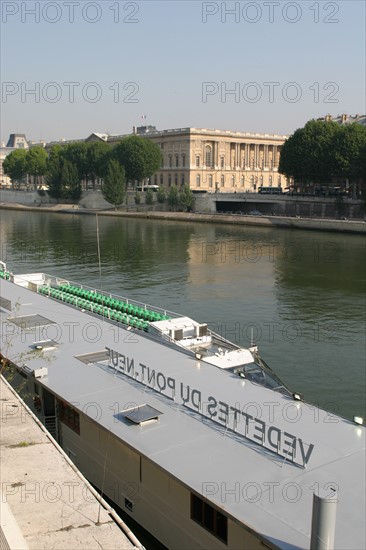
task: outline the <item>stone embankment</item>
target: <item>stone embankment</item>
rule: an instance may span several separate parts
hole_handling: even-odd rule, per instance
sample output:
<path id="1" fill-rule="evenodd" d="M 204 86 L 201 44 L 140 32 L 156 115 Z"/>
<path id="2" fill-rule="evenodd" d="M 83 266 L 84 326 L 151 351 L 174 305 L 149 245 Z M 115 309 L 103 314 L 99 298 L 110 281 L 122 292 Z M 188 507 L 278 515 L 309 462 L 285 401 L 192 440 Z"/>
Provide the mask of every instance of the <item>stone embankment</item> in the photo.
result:
<path id="1" fill-rule="evenodd" d="M 365 234 L 366 232 L 366 222 L 359 220 L 341 220 L 318 218 L 309 218 L 278 216 L 257 216 L 238 214 L 202 213 L 165 212 L 151 211 L 137 211 L 137 209 L 121 210 L 107 209 L 109 210 L 94 210 L 81 208 L 77 205 L 64 204 L 46 205 L 39 206 L 19 204 L 5 203 L 0 202 L 0 208 L 44 212 L 55 212 L 67 214 L 115 216 L 172 221 L 212 223 L 257 226 L 324 231 Z"/>

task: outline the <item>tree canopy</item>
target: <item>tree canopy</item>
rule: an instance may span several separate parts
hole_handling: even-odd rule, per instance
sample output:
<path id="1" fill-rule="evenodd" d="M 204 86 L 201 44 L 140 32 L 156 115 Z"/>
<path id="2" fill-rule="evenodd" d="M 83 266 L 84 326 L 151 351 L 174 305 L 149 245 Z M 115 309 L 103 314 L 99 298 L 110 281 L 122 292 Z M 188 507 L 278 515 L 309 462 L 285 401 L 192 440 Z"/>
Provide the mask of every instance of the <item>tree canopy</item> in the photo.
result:
<path id="1" fill-rule="evenodd" d="M 63 157 L 62 154 L 62 149 L 58 150 L 54 150 L 48 159 L 47 168 L 46 179 L 49 189 L 48 191 L 50 196 L 57 199 L 70 199 L 74 201 L 79 201 L 81 194 L 81 184 L 78 170 L 76 165 Z"/>
<path id="2" fill-rule="evenodd" d="M 37 146 L 31 148 L 27 150 L 26 159 L 26 169 L 27 173 L 35 177 L 37 183 L 39 176 L 45 175 L 47 170 L 47 163 L 48 155 L 46 151 L 43 147 Z"/>
<path id="3" fill-rule="evenodd" d="M 27 172 L 27 151 L 24 149 L 17 149 L 13 151 L 4 159 L 3 166 L 4 173 L 8 175 L 13 183 L 17 182 L 23 179 Z"/>
<path id="4" fill-rule="evenodd" d="M 126 178 L 124 169 L 117 160 L 111 159 L 108 163 L 107 172 L 101 187 L 102 193 L 105 200 L 111 204 L 116 208 L 122 204 L 124 200 L 126 192 Z"/>
<path id="5" fill-rule="evenodd" d="M 293 135 L 289 137 L 282 147 L 279 168 L 279 172 L 289 178 L 293 177 L 300 185 L 312 183 L 329 183 L 335 178 L 349 181 L 351 187 L 358 185 L 365 193 L 366 181 L 366 171 L 365 167 L 366 153 L 366 127 L 355 123 L 347 125 L 340 125 L 331 121 L 319 121 L 311 120 L 302 128 L 295 131 Z"/>
<path id="6" fill-rule="evenodd" d="M 157 193 L 157 202 L 161 204 L 165 202 L 166 198 L 166 193 L 165 189 L 162 185 L 160 186 L 159 187 Z"/>
<path id="7" fill-rule="evenodd" d="M 187 184 L 185 184 L 180 191 L 179 196 L 179 201 L 184 210 L 189 212 L 192 210 L 195 201 L 193 193 L 190 188 Z"/>
<path id="8" fill-rule="evenodd" d="M 176 209 L 179 203 L 179 191 L 177 186 L 176 185 L 172 185 L 169 189 L 167 197 L 167 200 L 168 204 L 172 209 Z"/>
<path id="9" fill-rule="evenodd" d="M 151 176 L 160 168 L 162 159 L 161 153 L 159 147 L 147 139 L 136 135 L 132 135 L 124 139 L 115 146 L 113 150 L 113 156 L 125 169 L 127 181 L 140 181 Z"/>

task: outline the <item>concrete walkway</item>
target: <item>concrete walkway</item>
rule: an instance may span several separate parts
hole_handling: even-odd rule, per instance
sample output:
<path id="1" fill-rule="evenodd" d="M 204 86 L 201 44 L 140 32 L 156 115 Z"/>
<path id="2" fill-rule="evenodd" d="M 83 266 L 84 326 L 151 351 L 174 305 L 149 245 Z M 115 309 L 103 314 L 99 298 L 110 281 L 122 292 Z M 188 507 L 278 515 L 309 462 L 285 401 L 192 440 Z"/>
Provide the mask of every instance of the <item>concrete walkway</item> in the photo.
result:
<path id="1" fill-rule="evenodd" d="M 78 549 L 131 549 L 135 547 L 123 532 L 111 516 L 111 508 L 107 509 L 103 504 L 99 503 L 92 488 L 75 468 L 49 435 L 39 426 L 34 416 L 15 392 L 1 376 L 0 380 L 1 408 L 1 520 L 0 538 L 1 548 L 23 549 L 28 548 L 36 550 L 45 549 L 73 550 Z"/>

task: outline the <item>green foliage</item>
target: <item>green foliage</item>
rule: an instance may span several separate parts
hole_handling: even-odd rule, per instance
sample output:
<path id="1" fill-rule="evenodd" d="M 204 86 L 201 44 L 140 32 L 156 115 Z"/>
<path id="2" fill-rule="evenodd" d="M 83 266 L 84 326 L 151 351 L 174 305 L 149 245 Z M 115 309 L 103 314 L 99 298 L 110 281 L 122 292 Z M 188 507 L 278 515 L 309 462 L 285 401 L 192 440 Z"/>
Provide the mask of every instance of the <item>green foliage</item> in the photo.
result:
<path id="1" fill-rule="evenodd" d="M 334 152 L 333 157 L 334 173 L 336 176 L 345 178 L 352 182 L 359 182 L 364 190 L 366 185 L 366 127 L 359 124 L 355 123 L 343 126 L 334 139 Z"/>
<path id="2" fill-rule="evenodd" d="M 161 153 L 159 147 L 146 138 L 134 135 L 124 139 L 115 146 L 113 150 L 113 156 L 125 167 L 127 181 L 141 181 L 152 176 L 161 166 Z"/>
<path id="3" fill-rule="evenodd" d="M 334 178 L 348 179 L 352 187 L 352 182 L 357 182 L 361 189 L 365 190 L 366 182 L 366 128 L 356 123 L 342 126 L 334 122 L 317 121 L 313 120 L 307 123 L 304 128 L 297 130 L 282 146 L 279 168 L 279 172 L 289 177 L 294 177 L 296 181 L 303 184 L 310 183 L 329 183 Z"/>
<path id="4" fill-rule="evenodd" d="M 135 200 L 135 204 L 138 205 L 141 203 L 141 195 L 138 191 L 137 193 L 136 191 L 134 199 Z"/>
<path id="5" fill-rule="evenodd" d="M 88 177 L 95 183 L 95 178 L 103 178 L 106 176 L 109 162 L 112 158 L 111 153 L 111 149 L 109 145 L 105 142 L 91 142 L 86 144 L 86 150 Z"/>
<path id="6" fill-rule="evenodd" d="M 47 164 L 46 182 L 49 187 L 49 195 L 53 198 L 59 199 L 61 198 L 69 200 L 78 201 L 81 195 L 81 186 L 78 169 L 74 163 L 64 159 L 60 151 L 54 151 L 50 157 Z"/>
<path id="7" fill-rule="evenodd" d="M 281 150 L 281 154 L 279 168 L 279 172 L 304 184 L 312 182 L 321 183 L 326 183 L 330 181 L 332 168 L 331 162 L 334 137 L 341 128 L 337 123 L 311 120 L 306 124 L 304 128 L 296 130 L 294 134 L 285 142 Z"/>
<path id="8" fill-rule="evenodd" d="M 179 203 L 179 193 L 178 189 L 176 185 L 174 185 L 170 187 L 168 192 L 167 199 L 168 204 L 172 209 L 176 209 Z"/>
<path id="9" fill-rule="evenodd" d="M 35 177 L 37 182 L 39 176 L 45 175 L 47 170 L 47 163 L 48 155 L 46 151 L 43 147 L 37 146 L 31 148 L 27 151 L 26 158 L 26 169 L 27 173 Z"/>
<path id="10" fill-rule="evenodd" d="M 88 157 L 88 144 L 84 142 L 76 142 L 67 145 L 61 148 L 60 154 L 63 159 L 71 163 L 76 166 L 78 172 L 79 182 L 87 178 L 89 174 Z"/>
<path id="11" fill-rule="evenodd" d="M 116 208 L 122 204 L 124 200 L 126 192 L 126 179 L 125 172 L 124 168 L 120 165 L 118 161 L 111 159 L 108 163 L 106 176 L 105 177 L 101 188 L 104 199 L 111 204 Z"/>
<path id="12" fill-rule="evenodd" d="M 145 196 L 145 200 L 146 204 L 151 205 L 153 204 L 154 200 L 154 194 L 152 190 L 151 189 L 147 189 Z"/>
<path id="13" fill-rule="evenodd" d="M 24 178 L 27 172 L 27 151 L 24 149 L 17 149 L 13 151 L 4 159 L 3 166 L 4 173 L 8 175 L 13 183 L 18 182 Z"/>
<path id="14" fill-rule="evenodd" d="M 81 184 L 77 167 L 74 163 L 64 160 L 62 165 L 61 176 L 61 183 L 62 197 L 66 199 L 70 199 L 74 201 L 78 201 L 81 196 Z"/>
<path id="15" fill-rule="evenodd" d="M 50 197 L 57 199 L 61 198 L 62 194 L 61 176 L 62 172 L 62 160 L 58 150 L 52 148 L 49 157 L 47 164 L 46 175 L 46 182 L 49 188 L 48 192 Z"/>
<path id="16" fill-rule="evenodd" d="M 166 192 L 164 187 L 160 185 L 157 191 L 157 202 L 161 204 L 165 202 L 166 198 Z"/>
<path id="17" fill-rule="evenodd" d="M 186 211 L 190 212 L 193 208 L 195 199 L 193 194 L 189 186 L 190 185 L 185 184 L 180 191 L 179 196 L 179 202 L 182 207 L 183 207 L 184 211 Z"/>

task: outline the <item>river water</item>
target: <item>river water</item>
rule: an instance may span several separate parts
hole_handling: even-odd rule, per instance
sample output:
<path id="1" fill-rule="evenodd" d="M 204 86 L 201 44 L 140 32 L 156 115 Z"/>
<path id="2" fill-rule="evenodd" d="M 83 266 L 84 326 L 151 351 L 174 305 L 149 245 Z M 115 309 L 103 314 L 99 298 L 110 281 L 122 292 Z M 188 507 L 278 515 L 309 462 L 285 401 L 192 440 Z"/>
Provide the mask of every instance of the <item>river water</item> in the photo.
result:
<path id="1" fill-rule="evenodd" d="M 212 329 L 238 344 L 249 346 L 252 335 L 263 358 L 291 389 L 304 395 L 305 400 L 348 418 L 357 415 L 365 417 L 365 366 L 366 352 L 365 325 L 366 253 L 364 236 L 283 229 L 117 218 L 99 216 L 99 231 L 102 271 L 101 280 L 99 275 L 97 245 L 96 216 L 2 210 L 0 220 L 1 255 L 14 273 L 43 271 L 187 315 L 201 322 L 207 322 Z"/>

